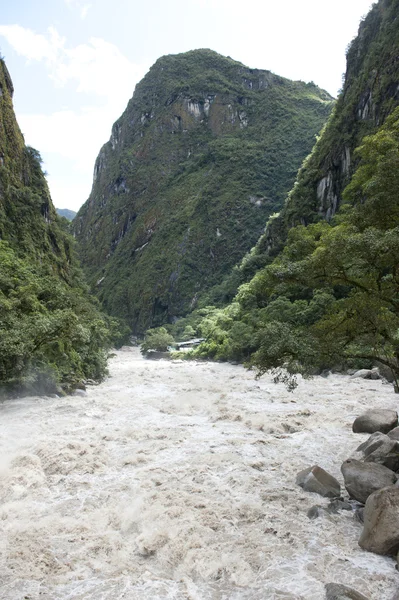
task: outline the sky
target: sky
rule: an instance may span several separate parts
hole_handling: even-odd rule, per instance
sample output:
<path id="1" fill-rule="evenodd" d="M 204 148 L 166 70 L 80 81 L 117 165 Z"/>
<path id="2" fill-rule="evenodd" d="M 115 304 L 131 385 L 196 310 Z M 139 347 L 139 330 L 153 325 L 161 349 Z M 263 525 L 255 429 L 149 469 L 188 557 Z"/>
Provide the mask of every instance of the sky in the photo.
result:
<path id="1" fill-rule="evenodd" d="M 357 32 L 361 18 L 366 15 L 372 4 L 370 0 L 190 0 L 53 0 L 14 0 L 3 6 L 0 17 L 0 53 L 4 57 L 14 84 L 14 109 L 26 142 L 41 152 L 53 201 L 56 207 L 77 210 L 87 200 L 91 189 L 94 163 L 101 147 L 109 139 L 113 122 L 121 115 L 133 93 L 135 85 L 161 55 L 179 53 L 198 48 L 209 48 L 239 61 L 252 68 L 266 69 L 290 79 L 314 82 L 335 96 L 342 84 L 342 76 L 345 71 L 345 50 Z"/>

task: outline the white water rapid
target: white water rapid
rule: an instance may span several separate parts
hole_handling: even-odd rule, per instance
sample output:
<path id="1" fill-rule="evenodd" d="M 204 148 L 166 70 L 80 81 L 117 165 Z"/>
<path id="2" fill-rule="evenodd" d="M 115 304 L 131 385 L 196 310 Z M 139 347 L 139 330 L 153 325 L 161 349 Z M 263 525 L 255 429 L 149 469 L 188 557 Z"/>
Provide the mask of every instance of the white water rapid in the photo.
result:
<path id="1" fill-rule="evenodd" d="M 390 385 L 337 375 L 300 382 L 293 395 L 266 377 L 256 381 L 241 365 L 159 361 L 144 360 L 137 349 L 126 348 L 110 361 L 111 377 L 100 386 L 89 388 L 87 397 L 27 398 L 0 403 L 0 598 L 4 600 L 294 600 L 323 600 L 325 582 L 341 582 L 360 591 L 372 600 L 389 600 L 399 585 L 394 560 L 363 551 L 357 545 L 362 526 L 348 510 L 310 520 L 306 513 L 314 504 L 327 505 L 328 501 L 295 485 L 296 472 L 317 463 L 341 481 L 340 465 L 367 436 L 351 433 L 353 418 L 370 407 L 397 408 L 397 398 Z"/>

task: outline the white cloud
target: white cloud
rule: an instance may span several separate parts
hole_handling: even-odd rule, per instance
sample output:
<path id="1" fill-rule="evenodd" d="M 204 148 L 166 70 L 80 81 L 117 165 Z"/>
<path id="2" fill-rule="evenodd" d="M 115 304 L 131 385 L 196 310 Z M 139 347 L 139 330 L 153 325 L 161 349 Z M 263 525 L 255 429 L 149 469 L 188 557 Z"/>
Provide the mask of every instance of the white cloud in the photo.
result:
<path id="1" fill-rule="evenodd" d="M 117 96 L 127 99 L 131 97 L 134 85 L 143 74 L 143 68 L 132 63 L 122 54 L 116 46 L 100 38 L 90 38 L 89 43 L 79 45 L 74 48 L 64 50 L 62 60 L 57 63 L 51 71 L 51 75 L 56 83 L 61 86 L 72 80 L 77 81 L 77 92 L 94 93 L 99 96 L 107 97 L 110 101 Z"/>
<path id="2" fill-rule="evenodd" d="M 29 29 L 16 25 L 0 26 L 0 35 L 4 36 L 18 54 L 25 57 L 29 60 L 44 61 L 49 71 L 49 75 L 58 86 L 62 87 L 71 81 L 77 82 L 76 92 L 93 93 L 112 101 L 116 98 L 120 97 L 124 98 L 124 104 L 131 97 L 135 84 L 144 73 L 143 67 L 132 63 L 124 56 L 116 46 L 100 38 L 91 37 L 88 43 L 79 45 L 73 48 L 66 47 L 66 41 L 57 31 L 54 27 L 49 27 L 47 35 L 37 34 Z"/>
<path id="3" fill-rule="evenodd" d="M 81 94 L 90 94 L 90 105 L 85 102 L 76 110 L 58 110 L 48 114 L 18 114 L 18 120 L 25 137 L 26 143 L 38 149 L 46 159 L 46 169 L 50 172 L 49 183 L 54 203 L 59 207 L 65 195 L 69 197 L 68 207 L 77 207 L 86 200 L 90 189 L 95 159 L 102 145 L 109 139 L 112 125 L 125 108 L 132 95 L 135 85 L 145 73 L 148 68 L 131 63 L 116 46 L 100 38 L 91 38 L 88 42 L 68 49 L 65 38 L 60 36 L 55 28 L 49 28 L 47 35 L 37 34 L 18 25 L 0 26 L 0 35 L 4 36 L 17 53 L 25 57 L 30 61 L 35 60 L 45 64 L 49 77 L 56 86 L 63 87 L 67 84 L 74 84 L 76 91 Z M 65 183 L 52 174 L 52 158 L 58 165 L 61 159 L 65 159 L 69 168 L 73 167 L 69 192 L 65 194 Z M 73 185 L 74 176 L 82 178 L 82 173 L 86 174 L 87 186 Z M 83 196 L 73 198 L 73 194 L 81 194 L 83 188 L 87 190 Z"/>
<path id="4" fill-rule="evenodd" d="M 37 34 L 31 30 L 17 25 L 0 25 L 0 35 L 3 36 L 19 55 L 26 57 L 29 60 L 45 61 L 50 64 L 55 63 L 65 41 L 53 27 L 49 27 L 47 36 Z"/>
<path id="5" fill-rule="evenodd" d="M 82 19 L 85 19 L 89 10 L 92 6 L 92 4 L 83 3 L 81 0 L 64 0 L 67 5 L 67 6 L 73 9 L 77 9 Z"/>

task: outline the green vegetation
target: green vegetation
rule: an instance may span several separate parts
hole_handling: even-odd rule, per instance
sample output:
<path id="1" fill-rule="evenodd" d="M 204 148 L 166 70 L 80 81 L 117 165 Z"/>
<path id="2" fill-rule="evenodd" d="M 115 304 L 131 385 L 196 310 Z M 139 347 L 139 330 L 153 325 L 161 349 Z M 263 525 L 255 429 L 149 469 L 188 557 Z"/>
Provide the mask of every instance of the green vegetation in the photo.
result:
<path id="1" fill-rule="evenodd" d="M 1 266 L 0 281 L 0 389 L 1 393 L 12 392 L 46 393 L 57 391 L 60 382 L 65 390 L 70 390 L 86 379 L 101 380 L 106 371 L 107 348 L 113 342 L 110 327 L 110 321 L 100 314 L 98 308 L 89 298 L 85 287 L 77 281 L 74 286 L 67 285 L 50 271 L 34 263 L 28 258 L 20 259 L 7 242 L 0 242 L 0 262 Z"/>
<path id="2" fill-rule="evenodd" d="M 220 283 L 222 279 L 257 241 L 269 216 L 279 209 L 294 180 L 298 167 L 313 145 L 314 137 L 328 117 L 333 104 L 331 97 L 313 84 L 289 81 L 266 71 L 253 70 L 207 49 L 159 59 L 139 84 L 124 114 L 114 125 L 111 140 L 101 150 L 95 168 L 96 175 L 91 196 L 73 222 L 86 272 L 101 302 L 109 313 L 123 318 L 137 333 L 172 321 L 204 303 L 206 292 Z"/>
<path id="3" fill-rule="evenodd" d="M 103 315 L 99 310 L 98 302 L 91 299 L 75 257 L 73 240 L 66 231 L 67 222 L 58 218 L 50 198 L 45 178 L 42 172 L 40 154 L 35 150 L 25 146 L 22 135 L 16 122 L 12 104 L 12 83 L 4 62 L 0 61 L 0 316 L 0 395 L 70 391 L 87 379 L 100 380 L 106 372 L 107 348 L 116 340 L 116 322 Z"/>
<path id="4" fill-rule="evenodd" d="M 265 232 L 255 247 L 231 273 L 202 299 L 215 306 L 206 307 L 184 319 L 184 325 L 191 324 L 207 339 L 192 355 L 239 360 L 257 369 L 259 375 L 268 370 L 291 387 L 295 385 L 295 374 L 310 375 L 328 368 L 341 368 L 379 363 L 391 370 L 397 380 L 399 375 L 398 264 L 399 124 L 398 64 L 399 32 L 397 25 L 399 0 L 380 0 L 360 25 L 359 34 L 349 47 L 345 84 L 332 115 L 309 157 L 305 160 L 281 213 L 270 219 Z M 221 307 L 225 301 L 231 303 L 225 308 Z"/>
<path id="5" fill-rule="evenodd" d="M 357 152 L 360 163 L 344 193 L 344 204 L 339 214 L 331 224 L 325 221 L 307 226 L 298 226 L 290 230 L 285 248 L 271 264 L 257 273 L 250 283 L 241 286 L 235 302 L 225 309 L 208 309 L 208 314 L 198 325 L 200 332 L 208 338 L 193 354 L 218 358 L 247 360 L 248 364 L 256 368 L 259 375 L 269 370 L 273 371 L 277 379 L 294 386 L 296 372 L 306 376 L 326 368 L 356 365 L 377 361 L 391 369 L 397 382 L 399 378 L 399 210 L 397 201 L 399 190 L 399 107 L 376 134 L 365 137 Z"/>
<path id="6" fill-rule="evenodd" d="M 344 86 L 328 122 L 311 153 L 302 166 L 296 182 L 289 194 L 281 214 L 268 227 L 265 235 L 259 240 L 257 252 L 261 255 L 271 246 L 274 256 L 283 246 L 289 229 L 295 225 L 312 223 L 324 219 L 330 220 L 340 206 L 343 191 L 356 168 L 358 160 L 353 151 L 361 144 L 363 137 L 376 132 L 399 102 L 397 83 L 399 79 L 399 64 L 397 57 L 399 46 L 399 29 L 397 25 L 397 17 L 399 10 L 399 0 L 381 0 L 374 4 L 369 13 L 360 24 L 358 36 L 352 41 L 347 50 L 347 68 Z"/>
<path id="7" fill-rule="evenodd" d="M 146 332 L 144 341 L 141 347 L 141 353 L 146 354 L 151 350 L 162 352 L 168 351 L 168 348 L 176 342 L 173 337 L 163 326 L 158 328 L 151 329 Z"/>
<path id="8" fill-rule="evenodd" d="M 61 209 L 57 208 L 56 211 L 58 215 L 65 218 L 69 221 L 72 221 L 76 215 L 77 214 L 75 211 L 68 209 Z"/>

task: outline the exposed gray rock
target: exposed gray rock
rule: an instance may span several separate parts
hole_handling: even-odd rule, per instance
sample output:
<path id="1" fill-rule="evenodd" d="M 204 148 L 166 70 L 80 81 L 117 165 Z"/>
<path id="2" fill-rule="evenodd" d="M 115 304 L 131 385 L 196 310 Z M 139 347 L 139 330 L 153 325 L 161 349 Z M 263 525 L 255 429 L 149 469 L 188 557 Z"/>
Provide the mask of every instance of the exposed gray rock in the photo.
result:
<path id="1" fill-rule="evenodd" d="M 351 375 L 351 379 L 357 378 L 370 379 L 376 380 L 381 378 L 377 367 L 372 369 L 362 369 L 357 371 Z"/>
<path id="2" fill-rule="evenodd" d="M 88 395 L 86 391 L 81 389 L 76 389 L 73 393 L 72 395 L 74 396 L 81 397 L 87 397 Z"/>
<path id="3" fill-rule="evenodd" d="M 326 507 L 318 505 L 312 506 L 307 512 L 308 518 L 312 520 L 322 516 L 327 516 L 333 514 L 337 514 L 341 510 L 353 511 L 354 507 L 350 503 L 345 501 L 340 498 L 333 498 Z"/>
<path id="4" fill-rule="evenodd" d="M 355 519 L 359 522 L 363 524 L 364 522 L 364 507 L 360 507 L 356 509 L 355 514 Z"/>
<path id="5" fill-rule="evenodd" d="M 399 600 L 399 590 L 397 590 L 394 595 L 391 599 L 392 600 Z M 399 559 L 398 562 L 399 564 Z"/>
<path id="6" fill-rule="evenodd" d="M 399 470 L 399 442 L 380 432 L 375 432 L 368 440 L 360 445 L 357 450 L 363 457 L 364 462 L 373 462 L 378 464 L 382 464 L 393 471 Z"/>
<path id="7" fill-rule="evenodd" d="M 359 592 L 353 589 L 341 584 L 334 583 L 330 583 L 325 585 L 326 595 L 326 600 L 368 600 L 368 598 Z"/>
<path id="8" fill-rule="evenodd" d="M 355 419 L 352 429 L 354 433 L 373 433 L 377 431 L 384 433 L 387 433 L 398 425 L 398 416 L 397 412 L 392 410 L 374 409 L 375 410 L 370 410 Z"/>
<path id="9" fill-rule="evenodd" d="M 340 496 L 340 485 L 338 481 L 321 467 L 315 465 L 298 473 L 296 479 L 296 483 L 306 491 L 320 494 L 320 496 L 334 498 Z"/>
<path id="10" fill-rule="evenodd" d="M 316 505 L 314 506 L 313 506 L 307 511 L 307 515 L 309 519 L 313 520 L 323 515 L 323 507 Z"/>
<path id="11" fill-rule="evenodd" d="M 399 441 L 399 427 L 395 427 L 395 428 L 388 432 L 388 434 L 387 434 L 390 439 L 397 440 Z"/>
<path id="12" fill-rule="evenodd" d="M 384 487 L 391 486 L 396 482 L 397 478 L 395 473 L 382 465 L 371 463 L 366 463 L 352 459 L 348 459 L 342 464 L 341 469 L 344 479 L 345 487 L 351 497 L 364 504 L 368 497 L 374 492 Z"/>
<path id="13" fill-rule="evenodd" d="M 394 486 L 381 489 L 369 496 L 366 503 L 364 511 L 364 527 L 359 542 L 360 547 L 369 551 L 384 555 L 396 555 L 399 549 L 399 488 Z"/>
<path id="14" fill-rule="evenodd" d="M 352 511 L 354 507 L 353 507 L 351 503 L 343 500 L 339 498 L 336 498 L 331 500 L 325 510 L 331 514 L 336 514 L 341 510 Z"/>
<path id="15" fill-rule="evenodd" d="M 394 383 L 395 380 L 394 375 L 391 368 L 377 361 L 378 368 L 380 375 L 390 383 Z"/>
<path id="16" fill-rule="evenodd" d="M 170 352 L 164 352 L 152 350 L 150 350 L 145 354 L 145 358 L 148 359 L 153 359 L 157 360 L 160 359 L 169 359 L 170 357 Z"/>

